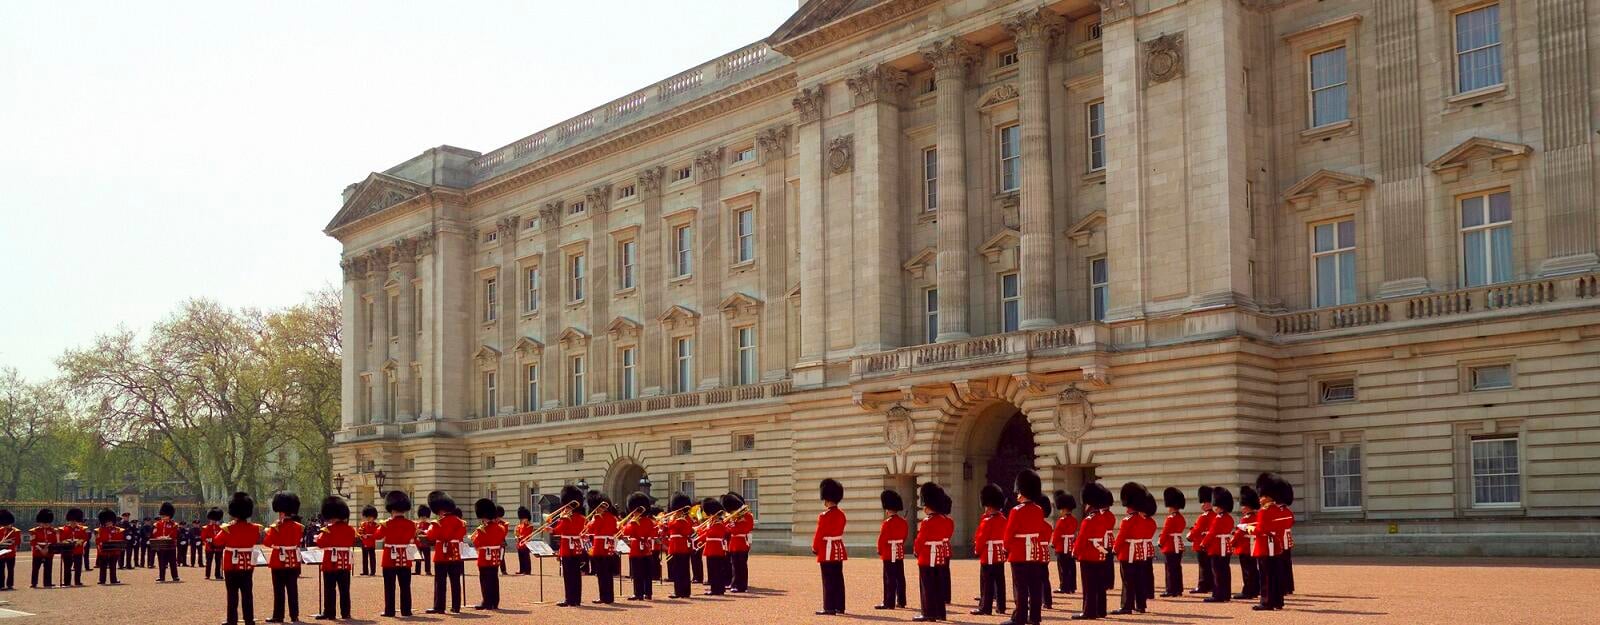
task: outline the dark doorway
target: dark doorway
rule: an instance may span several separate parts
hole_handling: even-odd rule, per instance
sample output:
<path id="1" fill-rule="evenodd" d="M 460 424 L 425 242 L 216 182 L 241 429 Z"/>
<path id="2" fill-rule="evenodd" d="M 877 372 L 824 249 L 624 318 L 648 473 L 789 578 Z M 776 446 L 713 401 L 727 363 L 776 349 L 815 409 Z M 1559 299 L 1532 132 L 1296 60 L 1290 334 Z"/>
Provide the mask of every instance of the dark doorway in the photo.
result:
<path id="1" fill-rule="evenodd" d="M 997 484 L 1010 494 L 1017 476 L 1022 470 L 1035 468 L 1035 444 L 1033 432 L 1026 416 L 1018 411 L 1009 418 L 1004 425 L 994 452 L 987 465 L 985 478 L 987 482 Z"/>

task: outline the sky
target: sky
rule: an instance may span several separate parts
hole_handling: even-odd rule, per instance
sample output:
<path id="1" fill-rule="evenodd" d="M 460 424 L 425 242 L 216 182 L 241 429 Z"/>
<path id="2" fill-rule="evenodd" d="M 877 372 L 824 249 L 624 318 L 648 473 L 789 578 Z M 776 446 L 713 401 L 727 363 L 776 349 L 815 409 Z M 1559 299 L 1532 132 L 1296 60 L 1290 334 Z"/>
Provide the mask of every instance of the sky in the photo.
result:
<path id="1" fill-rule="evenodd" d="M 296 304 L 310 291 L 340 282 L 338 243 L 320 232 L 336 211 L 343 187 L 440 144 L 486 152 L 771 34 L 796 8 L 797 0 L 653 0 L 409 2 L 375 1 L 82 2 L 66 0 L 0 0 L 0 318 L 0 367 L 15 367 L 33 381 L 55 376 L 55 358 L 121 326 L 140 330 L 169 315 L 186 299 L 205 297 L 231 307 L 277 308 Z"/>

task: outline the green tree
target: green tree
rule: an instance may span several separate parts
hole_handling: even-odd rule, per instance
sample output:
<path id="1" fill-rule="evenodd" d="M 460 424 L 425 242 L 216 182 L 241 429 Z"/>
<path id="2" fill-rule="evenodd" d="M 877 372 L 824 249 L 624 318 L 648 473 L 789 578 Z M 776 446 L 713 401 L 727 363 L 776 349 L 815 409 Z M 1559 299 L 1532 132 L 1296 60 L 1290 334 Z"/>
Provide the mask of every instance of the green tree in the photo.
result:
<path id="1" fill-rule="evenodd" d="M 0 368 L 0 481 L 0 498 L 13 500 L 23 495 L 34 497 L 53 495 L 55 478 L 60 474 L 53 470 L 59 447 L 51 437 L 66 421 L 67 406 L 61 388 L 53 383 L 29 383 L 13 368 Z M 25 488 L 31 481 L 34 488 Z"/>

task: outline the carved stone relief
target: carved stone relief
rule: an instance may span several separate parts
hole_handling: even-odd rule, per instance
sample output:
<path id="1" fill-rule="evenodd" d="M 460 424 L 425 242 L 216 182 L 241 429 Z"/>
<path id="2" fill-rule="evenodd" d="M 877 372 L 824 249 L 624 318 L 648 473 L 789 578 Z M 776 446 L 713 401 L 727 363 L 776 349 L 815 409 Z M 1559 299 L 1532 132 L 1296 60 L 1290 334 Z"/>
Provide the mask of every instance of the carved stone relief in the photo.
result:
<path id="1" fill-rule="evenodd" d="M 834 138 L 830 141 L 827 153 L 827 161 L 830 172 L 837 175 L 849 172 L 853 167 L 853 135 L 843 135 Z"/>

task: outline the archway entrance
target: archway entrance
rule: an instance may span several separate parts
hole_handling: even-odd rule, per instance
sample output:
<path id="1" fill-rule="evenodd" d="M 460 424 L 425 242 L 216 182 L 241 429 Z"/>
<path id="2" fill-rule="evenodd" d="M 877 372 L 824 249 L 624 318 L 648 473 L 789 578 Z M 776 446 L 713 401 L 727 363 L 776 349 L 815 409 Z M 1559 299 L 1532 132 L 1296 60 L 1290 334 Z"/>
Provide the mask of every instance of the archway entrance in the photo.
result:
<path id="1" fill-rule="evenodd" d="M 1027 417 L 1019 411 L 1015 411 L 1002 428 L 992 456 L 987 463 L 985 483 L 994 483 L 1009 493 L 1012 489 L 1018 474 L 1025 470 L 1036 468 L 1035 444 L 1034 435 Z"/>
<path id="2" fill-rule="evenodd" d="M 625 506 L 628 496 L 640 489 L 640 480 L 646 476 L 645 468 L 628 458 L 623 458 L 615 462 L 607 474 L 603 492 L 619 509 Z"/>
<path id="3" fill-rule="evenodd" d="M 982 512 L 979 494 L 984 485 L 994 482 L 1009 494 L 1019 472 L 1028 469 L 1036 469 L 1036 445 L 1031 425 L 1027 417 L 1017 406 L 1004 401 L 994 401 L 973 409 L 964 417 L 955 442 L 959 466 L 950 485 L 956 498 L 954 516 L 956 531 L 953 543 L 958 553 L 970 553 L 972 533 Z"/>

